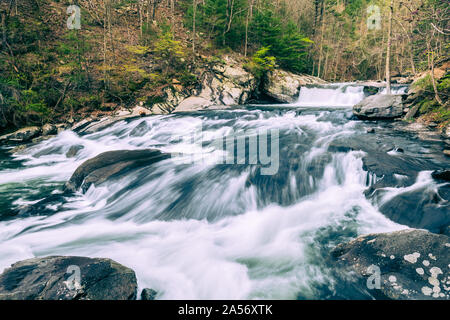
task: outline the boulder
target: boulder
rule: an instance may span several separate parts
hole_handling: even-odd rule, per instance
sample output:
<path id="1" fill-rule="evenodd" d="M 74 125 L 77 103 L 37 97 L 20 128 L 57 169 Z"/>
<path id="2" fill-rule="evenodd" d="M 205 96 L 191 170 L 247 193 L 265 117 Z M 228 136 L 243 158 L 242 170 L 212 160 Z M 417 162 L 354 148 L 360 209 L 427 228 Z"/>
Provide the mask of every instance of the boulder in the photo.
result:
<path id="1" fill-rule="evenodd" d="M 33 138 L 37 136 L 42 133 L 41 128 L 40 128 L 36 126 L 31 126 L 33 127 L 26 127 L 18 130 L 12 133 L 1 136 L 0 137 L 0 142 L 9 142 L 18 143 L 30 141 Z"/>
<path id="2" fill-rule="evenodd" d="M 299 75 L 289 72 L 282 70 L 277 69 L 271 72 L 267 75 L 267 79 L 264 81 L 263 88 L 264 93 L 270 97 L 280 102 L 285 103 L 291 103 L 295 102 L 298 98 L 300 87 L 306 85 L 322 84 L 326 84 L 326 82 L 319 78 L 307 75 Z"/>
<path id="3" fill-rule="evenodd" d="M 144 111 L 141 115 L 140 111 L 141 111 L 140 107 L 136 107 L 133 113 L 126 115 L 120 116 L 104 117 L 97 121 L 89 121 L 83 126 L 76 129 L 71 129 L 81 134 L 91 134 L 102 130 L 110 126 L 119 121 L 139 117 L 146 114 Z M 149 112 L 146 108 L 147 112 Z"/>
<path id="4" fill-rule="evenodd" d="M 134 271 L 110 259 L 67 256 L 48 256 L 50 257 L 28 259 L 14 264 L 0 275 L 0 300 L 135 300 L 137 292 L 137 281 Z"/>
<path id="5" fill-rule="evenodd" d="M 258 82 L 252 74 L 243 69 L 241 65 L 234 61 L 229 59 L 227 64 L 219 64 L 212 67 L 211 70 L 205 71 L 201 76 L 199 80 L 201 84 L 199 89 L 195 91 L 193 96 L 183 99 L 175 109 L 174 112 L 181 112 L 201 110 L 214 106 L 232 106 L 247 103 L 250 97 L 257 87 Z"/>
<path id="6" fill-rule="evenodd" d="M 450 182 L 450 170 L 436 170 L 431 173 L 433 174 L 431 174 L 434 179 L 439 180 Z"/>
<path id="7" fill-rule="evenodd" d="M 442 130 L 441 136 L 445 139 L 450 139 L 450 124 L 449 124 L 445 126 Z"/>
<path id="8" fill-rule="evenodd" d="M 80 150 L 84 149 L 84 146 L 82 145 L 74 145 L 70 147 L 66 154 L 67 159 L 68 158 L 72 158 L 76 156 Z"/>
<path id="9" fill-rule="evenodd" d="M 353 107 L 353 113 L 358 117 L 364 119 L 391 119 L 399 117 L 403 115 L 402 95 L 396 95 L 378 94 L 367 97 L 362 101 Z"/>
<path id="10" fill-rule="evenodd" d="M 380 206 L 379 211 L 392 220 L 396 222 L 410 227 L 417 228 L 426 229 L 432 232 L 441 233 L 450 223 L 450 203 L 442 199 L 449 199 L 450 195 L 450 186 L 444 186 L 438 189 L 432 188 L 420 188 L 415 190 L 403 192 L 384 203 Z"/>
<path id="11" fill-rule="evenodd" d="M 422 230 L 408 229 L 400 231 L 388 233 L 372 234 L 361 236 L 350 242 L 338 245 L 332 252 L 332 258 L 341 275 L 351 284 L 358 283 L 360 287 L 365 289 L 373 298 L 402 300 L 407 299 L 449 299 L 448 282 L 450 258 L 449 252 L 450 248 L 450 240 L 448 236 L 435 234 Z M 376 279 L 376 270 L 379 270 L 380 281 L 378 287 Z M 348 276 L 356 273 L 356 277 Z"/>
<path id="12" fill-rule="evenodd" d="M 178 84 L 173 84 L 170 86 L 168 86 L 162 89 L 162 95 L 158 97 L 161 102 L 155 103 L 150 106 L 151 110 L 153 114 L 165 114 L 172 113 L 182 100 L 186 98 L 187 94 L 183 92 L 183 88 Z"/>
<path id="13" fill-rule="evenodd" d="M 145 149 L 143 150 L 122 150 L 105 152 L 100 154 L 93 158 L 86 161 L 78 167 L 64 187 L 64 192 L 74 192 L 81 187 L 84 192 L 89 188 L 91 184 L 98 185 L 110 178 L 121 174 L 133 169 L 152 164 L 154 163 L 170 157 L 170 155 L 162 153 L 157 150 Z"/>

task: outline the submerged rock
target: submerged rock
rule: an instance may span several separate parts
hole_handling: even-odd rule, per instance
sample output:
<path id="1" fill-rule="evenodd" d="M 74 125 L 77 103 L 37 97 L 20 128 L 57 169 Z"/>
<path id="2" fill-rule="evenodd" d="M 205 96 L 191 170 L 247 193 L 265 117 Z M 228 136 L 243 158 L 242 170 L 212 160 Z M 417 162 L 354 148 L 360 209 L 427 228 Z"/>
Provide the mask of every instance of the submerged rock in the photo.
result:
<path id="1" fill-rule="evenodd" d="M 247 103 L 257 88 L 258 82 L 256 78 L 249 72 L 244 69 L 241 64 L 229 57 L 224 57 L 225 63 L 218 63 L 202 73 L 199 78 L 200 86 L 191 92 L 191 96 L 187 97 L 182 97 L 178 104 L 173 112 L 184 112 L 195 111 L 204 109 L 208 109 L 213 106 L 220 107 L 226 107 L 243 104 Z"/>
<path id="2" fill-rule="evenodd" d="M 377 299 L 393 299 L 397 300 L 410 299 L 449 299 L 448 283 L 450 256 L 450 238 L 445 235 L 438 235 L 422 230 L 408 229 L 396 232 L 365 235 L 347 243 L 338 245 L 332 252 L 332 256 L 338 268 L 342 271 L 341 275 L 349 281 L 345 276 L 352 272 L 356 274 L 356 278 L 352 277 L 361 287 L 366 288 L 367 292 Z M 379 270 L 379 287 L 377 283 L 377 270 Z"/>
<path id="3" fill-rule="evenodd" d="M 326 81 L 316 77 L 307 75 L 299 75 L 289 72 L 282 70 L 274 70 L 273 72 L 269 73 L 265 82 L 264 81 L 263 89 L 264 93 L 270 97 L 280 102 L 285 103 L 291 103 L 295 102 L 298 98 L 300 87 L 306 85 L 322 84 L 326 84 Z"/>
<path id="4" fill-rule="evenodd" d="M 79 257 L 49 256 L 49 257 L 28 259 L 14 264 L 0 275 L 0 300 L 135 300 L 137 292 L 137 281 L 134 271 L 110 259 Z"/>
<path id="5" fill-rule="evenodd" d="M 170 154 L 165 154 L 157 150 L 146 149 L 144 150 L 122 150 L 105 152 L 93 158 L 86 161 L 75 170 L 69 181 L 65 184 L 64 189 L 67 192 L 74 192 L 81 187 L 83 191 L 87 190 L 91 184 L 97 185 L 112 177 L 126 172 L 130 170 L 157 162 L 170 157 Z"/>
<path id="6" fill-rule="evenodd" d="M 391 119 L 399 117 L 403 115 L 403 111 L 402 96 L 398 95 L 376 94 L 378 95 L 373 95 L 366 98 L 362 101 L 357 104 L 353 107 L 353 113 L 358 117 L 365 119 Z"/>

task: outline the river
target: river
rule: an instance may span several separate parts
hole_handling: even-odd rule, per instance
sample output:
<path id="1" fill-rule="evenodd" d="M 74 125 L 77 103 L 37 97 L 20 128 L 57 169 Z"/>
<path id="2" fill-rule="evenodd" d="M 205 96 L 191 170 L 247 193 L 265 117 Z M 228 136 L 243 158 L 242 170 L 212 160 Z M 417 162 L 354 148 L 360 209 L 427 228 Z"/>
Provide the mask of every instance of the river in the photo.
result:
<path id="1" fill-rule="evenodd" d="M 288 299 L 369 298 L 364 291 L 342 286 L 334 276 L 327 259 L 330 249 L 361 234 L 399 230 L 408 227 L 390 220 L 379 211 L 380 202 L 366 198 L 364 191 L 378 179 L 363 169 L 363 150 L 329 150 L 334 141 L 351 141 L 356 138 L 377 144 L 384 150 L 395 154 L 395 147 L 400 147 L 411 156 L 420 158 L 432 164 L 443 165 L 442 160 L 428 156 L 439 148 L 439 143 L 412 140 L 410 135 L 393 130 L 390 123 L 359 121 L 352 116 L 351 107 L 365 97 L 363 87 L 350 84 L 343 84 L 330 87 L 302 88 L 297 103 L 286 105 L 250 105 L 221 110 L 154 116 L 118 122 L 96 133 L 81 135 L 68 130 L 11 156 L 4 145 L 0 150 L 0 271 L 17 261 L 36 256 L 59 255 L 74 255 L 110 258 L 136 271 L 139 288 L 152 288 L 159 292 L 158 299 Z M 167 159 L 129 173 L 68 197 L 62 202 L 49 204 L 39 215 L 25 216 L 16 213 L 22 207 L 58 193 L 77 167 L 85 161 L 105 151 L 147 148 L 182 154 L 177 158 Z M 278 170 L 272 175 L 262 175 L 262 164 L 238 163 L 222 164 L 217 161 L 228 150 L 218 150 L 213 142 L 220 137 L 232 137 L 242 130 L 275 133 L 271 138 L 279 150 L 269 158 Z M 429 171 L 419 172 L 417 187 L 436 187 Z M 66 157 L 67 150 L 74 145 L 83 147 L 73 159 Z M 190 156 L 201 152 L 204 160 L 184 161 Z M 402 192 L 401 187 L 388 189 L 384 197 Z M 367 133 L 367 128 L 376 128 L 377 134 Z M 200 125 L 201 129 L 195 139 L 192 134 Z"/>

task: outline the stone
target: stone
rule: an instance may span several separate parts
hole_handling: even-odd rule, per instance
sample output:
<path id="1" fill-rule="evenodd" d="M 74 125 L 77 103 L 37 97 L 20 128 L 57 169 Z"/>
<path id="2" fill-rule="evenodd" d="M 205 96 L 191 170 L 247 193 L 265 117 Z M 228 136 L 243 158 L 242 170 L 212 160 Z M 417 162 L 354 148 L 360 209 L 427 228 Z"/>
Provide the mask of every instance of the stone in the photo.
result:
<path id="1" fill-rule="evenodd" d="M 396 95 L 378 94 L 367 97 L 362 101 L 353 107 L 353 113 L 358 117 L 364 119 L 393 119 L 402 116 L 403 112 L 403 108 L 402 99 L 401 95 Z"/>
<path id="2" fill-rule="evenodd" d="M 339 271 L 335 272 L 350 285 L 356 283 L 362 290 L 367 291 L 374 299 L 392 299 L 396 300 L 411 299 L 437 299 L 448 300 L 449 296 L 447 280 L 450 257 L 449 253 L 450 247 L 450 238 L 445 235 L 440 235 L 417 229 L 407 229 L 399 231 L 387 233 L 372 234 L 361 236 L 349 242 L 338 245 L 331 253 L 332 261 Z M 380 287 L 370 287 L 366 284 L 372 283 L 375 268 L 379 268 L 380 274 Z M 427 268 L 424 264 L 427 260 L 429 264 Z"/>
<path id="3" fill-rule="evenodd" d="M 142 290 L 141 295 L 141 300 L 155 300 L 156 296 L 157 296 L 158 292 L 152 289 L 146 288 Z"/>
<path id="4" fill-rule="evenodd" d="M 152 113 L 152 111 L 146 108 L 141 105 L 140 105 L 133 108 L 131 114 L 133 116 L 144 116 L 151 115 Z"/>
<path id="5" fill-rule="evenodd" d="M 439 180 L 450 182 L 450 170 L 436 170 L 431 173 L 433 174 L 431 174 L 434 179 Z"/>
<path id="6" fill-rule="evenodd" d="M 69 256 L 50 256 L 48 257 L 28 259 L 14 264 L 0 275 L 0 300 L 135 300 L 137 292 L 137 281 L 134 271 L 110 259 Z"/>
<path id="7" fill-rule="evenodd" d="M 80 145 L 74 145 L 70 147 L 66 154 L 67 159 L 68 158 L 72 158 L 76 156 L 80 150 L 84 149 L 84 146 Z"/>
<path id="8" fill-rule="evenodd" d="M 170 154 L 164 154 L 157 150 L 147 149 L 142 150 L 121 150 L 105 152 L 98 155 L 97 156 L 86 161 L 78 167 L 64 187 L 64 192 L 75 192 L 81 187 L 83 191 L 86 191 L 92 184 L 97 185 L 102 183 L 112 177 L 136 168 L 152 164 L 161 160 L 169 158 Z"/>
<path id="9" fill-rule="evenodd" d="M 212 103 L 212 102 L 202 97 L 190 97 L 185 99 L 184 99 L 176 108 L 174 112 L 188 112 L 200 110 L 204 109 L 213 104 Z"/>

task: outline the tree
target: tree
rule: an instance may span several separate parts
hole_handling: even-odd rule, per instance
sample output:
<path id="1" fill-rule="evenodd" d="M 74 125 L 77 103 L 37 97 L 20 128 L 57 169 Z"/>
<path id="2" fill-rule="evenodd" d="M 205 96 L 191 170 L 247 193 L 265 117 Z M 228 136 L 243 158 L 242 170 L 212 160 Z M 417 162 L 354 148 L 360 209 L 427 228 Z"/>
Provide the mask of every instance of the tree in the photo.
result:
<path id="1" fill-rule="evenodd" d="M 388 25 L 388 36 L 386 54 L 386 94 L 391 94 L 391 82 L 390 63 L 391 54 L 392 36 L 392 26 L 393 6 L 393 0 L 390 0 L 389 12 Z"/>

